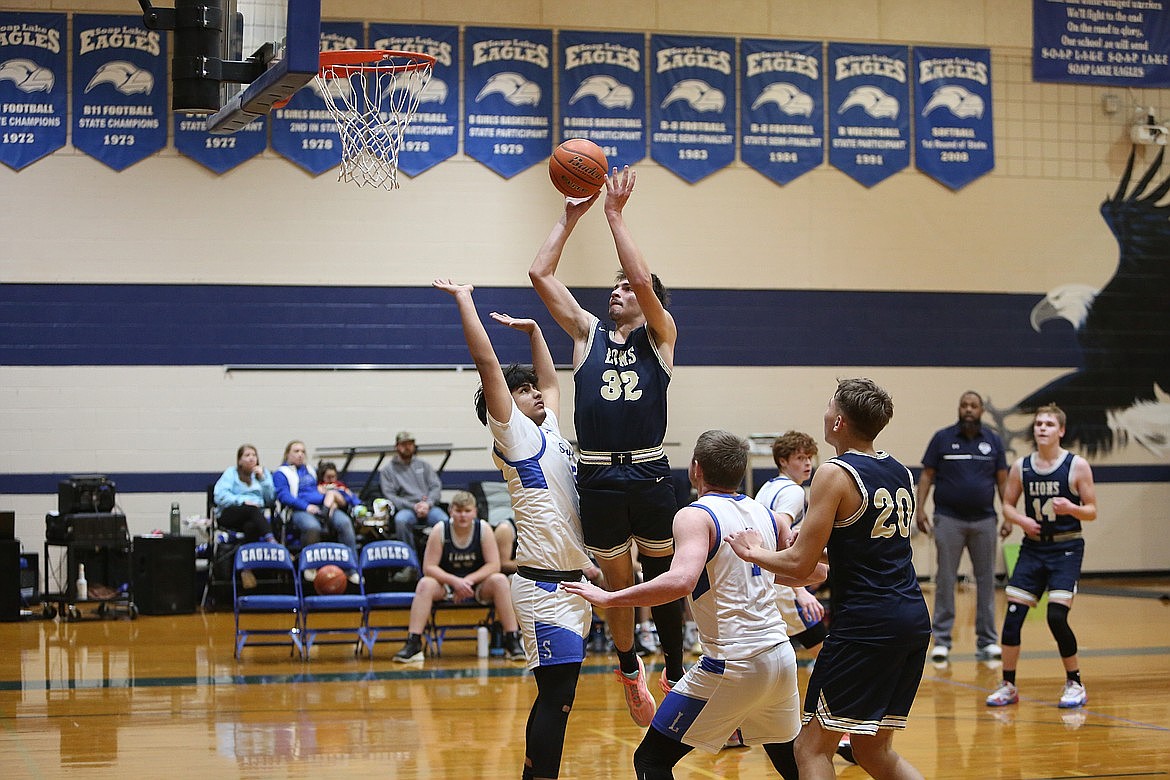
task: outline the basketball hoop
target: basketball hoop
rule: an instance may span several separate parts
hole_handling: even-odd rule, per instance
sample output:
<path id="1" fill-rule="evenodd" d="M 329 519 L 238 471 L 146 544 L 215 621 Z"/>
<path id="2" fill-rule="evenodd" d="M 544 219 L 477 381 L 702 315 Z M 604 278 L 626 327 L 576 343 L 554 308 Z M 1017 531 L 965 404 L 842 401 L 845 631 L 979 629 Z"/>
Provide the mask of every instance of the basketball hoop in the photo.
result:
<path id="1" fill-rule="evenodd" d="M 397 173 L 399 155 L 407 127 L 417 108 L 422 94 L 431 77 L 435 58 L 426 54 L 384 50 L 342 50 L 321 52 L 320 56 L 321 68 L 315 79 L 315 87 L 337 124 L 342 146 L 342 160 L 339 180 L 352 182 L 361 187 L 368 185 L 389 190 L 398 188 Z"/>

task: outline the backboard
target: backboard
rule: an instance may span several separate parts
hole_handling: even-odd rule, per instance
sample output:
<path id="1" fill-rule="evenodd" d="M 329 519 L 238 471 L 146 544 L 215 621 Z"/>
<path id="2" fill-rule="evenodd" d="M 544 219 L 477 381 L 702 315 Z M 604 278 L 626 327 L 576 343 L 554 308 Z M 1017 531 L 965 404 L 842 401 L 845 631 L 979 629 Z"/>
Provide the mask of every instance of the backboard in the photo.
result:
<path id="1" fill-rule="evenodd" d="M 261 74 L 248 84 L 221 83 L 221 109 L 207 118 L 207 130 L 219 134 L 231 134 L 257 118 L 270 112 L 274 103 L 288 98 L 316 75 L 320 66 L 320 0 L 223 0 L 225 27 L 223 60 L 241 60 L 251 57 L 268 44 L 272 50 L 262 55 L 265 65 Z"/>

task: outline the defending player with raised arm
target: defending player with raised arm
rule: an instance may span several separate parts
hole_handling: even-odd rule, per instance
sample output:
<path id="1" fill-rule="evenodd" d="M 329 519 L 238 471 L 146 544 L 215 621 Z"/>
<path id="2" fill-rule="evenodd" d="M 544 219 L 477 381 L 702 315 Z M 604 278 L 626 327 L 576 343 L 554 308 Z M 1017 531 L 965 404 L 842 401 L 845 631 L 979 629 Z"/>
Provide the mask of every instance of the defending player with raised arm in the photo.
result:
<path id="1" fill-rule="evenodd" d="M 667 694 L 634 756 L 636 777 L 643 780 L 673 777 L 671 768 L 695 747 L 714 753 L 723 747 L 727 735 L 739 728 L 744 744 L 763 744 L 774 767 L 788 780 L 798 777 L 791 743 L 800 729 L 795 657 L 776 604 L 773 576 L 741 561 L 722 540 L 725 533 L 751 528 L 772 548 L 790 542 L 790 532 L 763 505 L 737 492 L 747 467 L 749 448 L 745 440 L 726 431 L 711 430 L 698 437 L 688 475 L 700 498 L 677 512 L 673 525 L 675 552 L 670 569 L 652 580 L 610 593 L 587 583 L 566 583 L 561 587 L 605 608 L 653 605 L 688 597 L 703 646 L 703 656 Z M 814 573 L 823 578 L 823 569 Z"/>
<path id="2" fill-rule="evenodd" d="M 888 394 L 869 379 L 841 379 L 824 415 L 824 438 L 838 453 L 817 470 L 811 483 L 809 505 L 794 544 L 789 549 L 771 550 L 752 530 L 730 534 L 728 541 L 738 556 L 780 576 L 808 579 L 827 547 L 832 621 L 808 684 L 804 705 L 804 725 L 795 747 L 802 780 L 819 780 L 836 777 L 832 761 L 842 732 L 850 734 L 854 758 L 871 776 L 879 779 L 920 780 L 923 776 L 892 748 L 893 730 L 904 729 L 922 675 L 930 636 L 930 617 L 917 582 L 910 544 L 910 531 L 914 516 L 914 487 L 909 470 L 890 455 L 876 450 L 873 441 L 893 416 L 893 404 Z"/>
<path id="3" fill-rule="evenodd" d="M 566 198 L 564 212 L 537 253 L 528 275 L 555 321 L 572 338 L 575 391 L 575 425 L 580 453 L 577 480 L 586 545 L 604 571 L 606 583 L 616 590 L 635 583 L 631 549 L 635 543 L 646 580 L 670 569 L 671 524 L 677 505 L 671 471 L 663 447 L 667 421 L 667 390 L 673 369 L 677 327 L 666 307 L 666 294 L 660 280 L 650 270 L 627 225 L 623 211 L 635 187 L 636 173 L 627 167 L 620 173 L 615 168 L 606 181 L 604 208 L 621 268 L 609 298 L 610 326 L 580 306 L 567 287 L 555 275 L 565 244 L 579 220 L 600 196 L 578 203 Z M 634 651 L 634 611 L 626 606 L 607 609 L 606 618 L 618 656 L 619 670 L 632 718 L 643 727 L 653 718 L 654 702 L 646 688 L 644 668 Z M 663 689 L 681 678 L 683 671 L 683 617 L 681 600 L 655 607 L 652 611 L 664 656 Z"/>
<path id="4" fill-rule="evenodd" d="M 584 549 L 573 477 L 573 448 L 559 433 L 557 415 L 560 394 L 553 361 L 537 322 L 492 312 L 490 316 L 499 323 L 528 334 L 534 365 L 502 367 L 474 305 L 472 287 L 437 278 L 432 285 L 452 295 L 458 305 L 464 334 L 482 383 L 475 400 L 477 414 L 493 435 L 493 459 L 507 483 L 514 510 L 519 542 L 516 555 L 517 573 L 511 579 L 511 595 L 528 664 L 539 689 L 527 722 L 524 780 L 541 780 L 558 777 L 568 716 L 572 707 L 593 610 L 585 600 L 558 588 L 557 583 L 580 581 L 592 566 Z"/>
<path id="5" fill-rule="evenodd" d="M 1002 631 L 1003 682 L 986 700 L 987 706 L 1005 706 L 1017 703 L 1016 675 L 1023 623 L 1029 609 L 1036 606 L 1044 592 L 1048 591 L 1047 623 L 1056 643 L 1067 678 L 1058 705 L 1062 708 L 1082 707 L 1088 698 L 1080 676 L 1077 637 L 1067 621 L 1079 581 L 1084 552 L 1081 523 L 1097 519 L 1095 484 L 1088 461 L 1060 447 L 1065 430 L 1065 413 L 1054 404 L 1037 408 L 1032 425 L 1037 452 L 1016 460 L 1009 472 L 1002 499 L 1007 534 L 1013 524 L 1022 527 L 1025 537 L 1005 592 L 1008 603 Z M 1016 507 L 1022 496 L 1024 512 Z"/>

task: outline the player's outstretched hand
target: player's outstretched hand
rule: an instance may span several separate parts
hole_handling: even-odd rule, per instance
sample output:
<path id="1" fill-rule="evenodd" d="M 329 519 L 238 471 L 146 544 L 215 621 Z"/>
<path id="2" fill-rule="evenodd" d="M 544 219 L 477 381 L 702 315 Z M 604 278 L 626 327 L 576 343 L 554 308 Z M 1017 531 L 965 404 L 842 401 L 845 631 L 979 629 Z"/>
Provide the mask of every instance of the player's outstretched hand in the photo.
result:
<path id="1" fill-rule="evenodd" d="M 602 190 L 600 189 L 587 198 L 581 198 L 565 197 L 565 213 L 567 218 L 572 219 L 578 218 L 588 210 L 598 199 Z"/>
<path id="2" fill-rule="evenodd" d="M 437 278 L 432 281 L 432 286 L 437 289 L 447 292 L 454 296 L 462 292 L 469 294 L 474 290 L 473 285 L 467 284 L 459 284 L 450 279 L 444 278 Z"/>
<path id="3" fill-rule="evenodd" d="M 751 563 L 755 563 L 754 555 L 762 549 L 762 536 L 754 529 L 746 529 L 729 534 L 725 539 L 737 556 Z"/>
<path id="4" fill-rule="evenodd" d="M 505 313 L 491 312 L 490 317 L 495 321 L 501 324 L 529 334 L 536 330 L 537 324 L 535 320 L 526 318 L 515 318 Z"/>
<path id="5" fill-rule="evenodd" d="M 610 593 L 588 582 L 564 582 L 559 586 L 568 592 L 582 597 L 591 604 L 601 607 L 606 607 L 608 598 Z"/>
<path id="6" fill-rule="evenodd" d="M 605 211 L 621 213 L 634 189 L 636 180 L 636 172 L 627 165 L 619 172 L 615 166 L 611 174 L 606 177 L 606 190 Z"/>

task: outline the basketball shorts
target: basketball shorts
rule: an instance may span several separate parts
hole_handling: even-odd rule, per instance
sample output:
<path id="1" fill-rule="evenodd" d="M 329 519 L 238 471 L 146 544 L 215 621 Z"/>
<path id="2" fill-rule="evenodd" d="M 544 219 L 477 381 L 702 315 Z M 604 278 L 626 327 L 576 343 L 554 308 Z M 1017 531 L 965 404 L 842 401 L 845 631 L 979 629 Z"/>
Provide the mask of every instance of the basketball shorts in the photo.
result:
<path id="1" fill-rule="evenodd" d="M 618 465 L 597 467 L 578 466 L 578 490 L 580 498 L 580 513 L 585 545 L 590 554 L 601 559 L 617 558 L 627 553 L 635 541 L 643 551 L 667 554 L 673 550 L 673 518 L 678 509 L 673 479 L 660 462 L 644 464 Z"/>
<path id="2" fill-rule="evenodd" d="M 787 742 L 796 738 L 801 727 L 795 654 L 789 642 L 783 642 L 750 658 L 741 660 L 714 660 L 704 656 L 683 677 L 664 698 L 652 722 L 652 727 L 666 736 L 690 746 L 714 753 L 723 747 L 729 735 L 739 728 L 745 744 L 755 745 Z"/>
<path id="3" fill-rule="evenodd" d="M 803 721 L 807 722 L 815 717 L 825 730 L 859 734 L 875 735 L 879 729 L 903 729 L 920 683 L 927 654 L 929 636 L 914 644 L 877 644 L 834 639 L 830 632 L 820 651 L 808 684 L 804 705 Z"/>
<path id="4" fill-rule="evenodd" d="M 538 582 L 517 574 L 511 577 L 511 596 L 519 626 L 528 669 L 544 666 L 582 662 L 585 656 L 584 647 L 592 619 L 592 607 L 586 600 L 561 589 L 556 582 Z"/>
<path id="5" fill-rule="evenodd" d="M 1084 539 L 1075 539 L 1051 544 L 1023 544 L 1006 591 L 1008 597 L 1035 607 L 1043 593 L 1048 590 L 1050 600 L 1070 606 L 1077 590 L 1084 553 Z"/>

